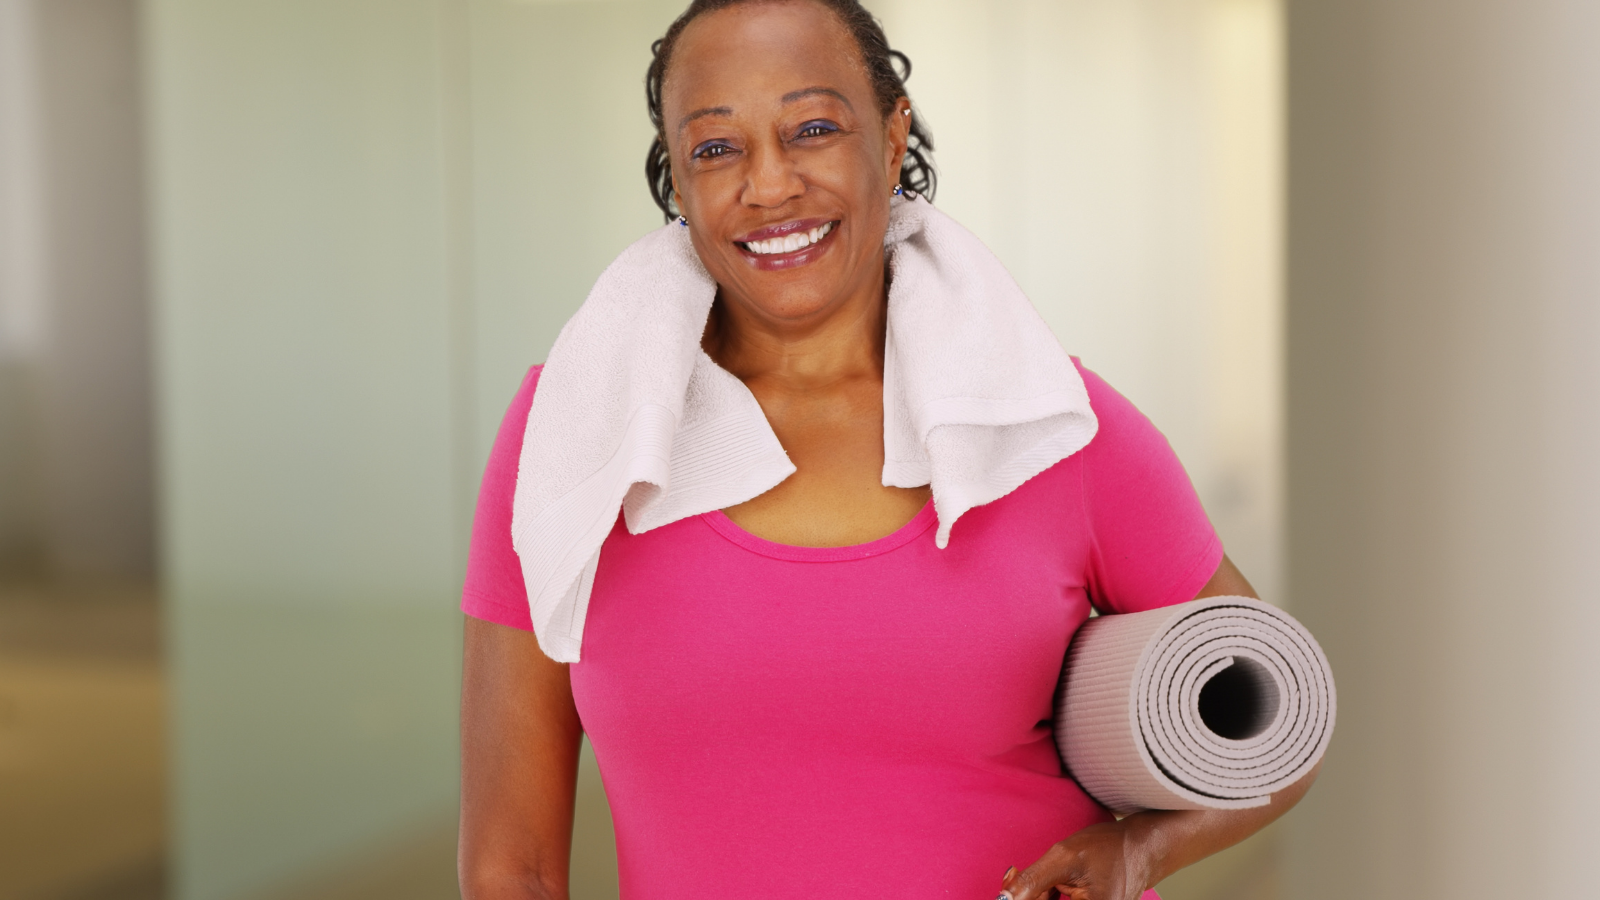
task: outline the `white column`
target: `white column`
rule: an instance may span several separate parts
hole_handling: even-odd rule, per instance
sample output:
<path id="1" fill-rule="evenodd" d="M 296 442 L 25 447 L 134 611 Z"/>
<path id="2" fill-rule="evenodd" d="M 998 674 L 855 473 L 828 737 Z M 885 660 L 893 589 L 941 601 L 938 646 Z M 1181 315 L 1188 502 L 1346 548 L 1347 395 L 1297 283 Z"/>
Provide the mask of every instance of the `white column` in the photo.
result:
<path id="1" fill-rule="evenodd" d="M 136 0 L 0 0 L 0 569 L 19 563 L 57 576 L 150 578 L 154 566 L 152 466 Z"/>
<path id="2" fill-rule="evenodd" d="M 41 292 L 42 220 L 40 215 L 35 57 L 36 33 L 32 0 L 0 0 L 0 363 L 34 351 L 42 336 Z"/>
<path id="3" fill-rule="evenodd" d="M 37 557 L 39 537 L 33 440 L 30 364 L 37 360 L 43 332 L 43 222 L 41 211 L 36 94 L 34 0 L 0 0 L 0 575 Z"/>
<path id="4" fill-rule="evenodd" d="M 150 579 L 154 568 L 154 504 L 149 322 L 146 278 L 144 185 L 137 0 L 35 0 L 40 213 L 44 229 L 42 263 L 42 353 L 38 360 L 39 485 L 45 563 L 56 575 Z"/>
<path id="5" fill-rule="evenodd" d="M 1600 726 L 1600 592 L 1593 568 L 1600 555 L 1600 57 L 1600 4 L 1557 0 L 1292 0 L 1289 6 L 1289 582 L 1296 609 L 1324 642 L 1338 676 L 1341 718 L 1322 781 L 1291 819 L 1286 897 L 1593 897 Z"/>

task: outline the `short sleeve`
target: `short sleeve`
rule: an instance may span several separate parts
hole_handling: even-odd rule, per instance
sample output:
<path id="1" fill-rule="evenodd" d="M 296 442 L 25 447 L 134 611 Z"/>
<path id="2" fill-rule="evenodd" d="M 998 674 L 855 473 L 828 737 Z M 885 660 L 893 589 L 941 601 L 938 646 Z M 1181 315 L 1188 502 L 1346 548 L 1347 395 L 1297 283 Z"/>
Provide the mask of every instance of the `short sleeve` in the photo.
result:
<path id="1" fill-rule="evenodd" d="M 461 606 L 463 612 L 473 617 L 526 631 L 532 631 L 531 617 L 520 562 L 512 543 L 512 510 L 521 449 L 534 393 L 542 366 L 534 366 L 528 372 L 505 414 L 493 445 L 481 484 L 474 518 Z"/>
<path id="2" fill-rule="evenodd" d="M 1223 558 L 1223 547 L 1183 466 L 1162 433 L 1141 412 L 1096 374 L 1078 364 L 1099 424 L 1097 435 L 1081 453 L 1084 503 L 1092 543 L 1088 576 L 1089 595 L 1099 611 L 1111 613 L 1137 612 L 1192 600 L 1211 578 Z"/>

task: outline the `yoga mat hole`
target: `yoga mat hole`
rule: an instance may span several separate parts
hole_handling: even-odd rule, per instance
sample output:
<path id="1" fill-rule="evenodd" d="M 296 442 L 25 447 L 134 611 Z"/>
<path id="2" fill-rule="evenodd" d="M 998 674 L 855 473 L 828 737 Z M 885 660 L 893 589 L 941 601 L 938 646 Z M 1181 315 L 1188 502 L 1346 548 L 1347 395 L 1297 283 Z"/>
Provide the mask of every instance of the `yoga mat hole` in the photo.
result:
<path id="1" fill-rule="evenodd" d="M 1198 712 L 1203 725 L 1220 737 L 1232 740 L 1246 740 L 1260 734 L 1271 724 L 1277 713 L 1280 699 L 1277 686 L 1265 668 L 1253 660 L 1243 657 L 1234 657 L 1233 664 L 1217 673 L 1201 687 L 1198 698 Z"/>

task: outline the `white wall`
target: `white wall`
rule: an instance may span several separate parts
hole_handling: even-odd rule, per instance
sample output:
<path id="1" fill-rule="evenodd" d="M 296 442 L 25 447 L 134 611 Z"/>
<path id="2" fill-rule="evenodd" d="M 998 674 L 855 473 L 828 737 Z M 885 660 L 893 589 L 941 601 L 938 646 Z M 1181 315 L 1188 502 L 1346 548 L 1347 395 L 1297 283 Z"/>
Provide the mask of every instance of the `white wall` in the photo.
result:
<path id="1" fill-rule="evenodd" d="M 1067 347 L 1139 405 L 1169 437 L 1194 478 L 1233 558 L 1267 598 L 1283 603 L 1279 574 L 1281 367 L 1279 246 L 1281 219 L 1281 35 L 1276 0 L 877 0 L 891 42 L 911 56 L 915 67 L 908 88 L 934 134 L 941 177 L 938 203 L 979 234 L 1005 261 Z"/>
<path id="2" fill-rule="evenodd" d="M 1600 797 L 1600 656 L 1593 651 L 1600 610 L 1594 570 L 1600 525 L 1600 110 L 1600 4 L 1542 0 L 1292 0 L 1290 9 L 1290 579 L 1297 610 L 1323 641 L 1340 683 L 1340 721 L 1321 781 L 1292 819 L 1288 895 L 1299 898 L 1593 897 Z"/>

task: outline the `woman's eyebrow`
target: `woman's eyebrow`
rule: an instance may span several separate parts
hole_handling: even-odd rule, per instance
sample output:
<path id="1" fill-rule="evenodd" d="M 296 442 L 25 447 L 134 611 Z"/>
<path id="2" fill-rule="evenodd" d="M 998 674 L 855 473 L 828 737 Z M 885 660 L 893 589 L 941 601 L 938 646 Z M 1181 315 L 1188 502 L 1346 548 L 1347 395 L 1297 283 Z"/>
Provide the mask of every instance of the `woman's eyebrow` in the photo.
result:
<path id="1" fill-rule="evenodd" d="M 734 115 L 731 107 L 722 106 L 703 108 L 692 112 L 684 116 L 677 127 L 677 131 L 681 134 L 682 130 L 691 122 L 697 119 L 709 116 L 717 116 L 726 117 Z"/>
<path id="2" fill-rule="evenodd" d="M 822 95 L 834 97 L 842 102 L 853 111 L 853 105 L 843 93 L 831 88 L 820 86 L 814 86 L 790 92 L 782 96 L 781 103 L 788 104 L 811 96 Z M 725 106 L 701 108 L 684 116 L 677 127 L 679 134 L 691 121 L 708 116 L 728 117 L 733 115 L 733 108 Z"/>
<path id="3" fill-rule="evenodd" d="M 831 96 L 841 101 L 853 112 L 853 106 L 844 94 L 834 89 L 821 86 L 814 86 L 787 93 L 781 99 L 784 104 L 792 103 L 810 96 L 821 95 Z"/>

